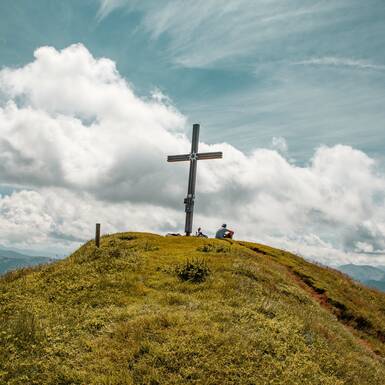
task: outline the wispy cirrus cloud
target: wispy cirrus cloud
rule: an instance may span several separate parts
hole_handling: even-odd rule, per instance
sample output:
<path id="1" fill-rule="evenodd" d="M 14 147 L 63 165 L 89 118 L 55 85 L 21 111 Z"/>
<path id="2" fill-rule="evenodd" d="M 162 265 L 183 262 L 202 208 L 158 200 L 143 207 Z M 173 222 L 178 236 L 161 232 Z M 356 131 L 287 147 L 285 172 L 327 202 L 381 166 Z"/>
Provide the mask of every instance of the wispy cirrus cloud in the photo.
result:
<path id="1" fill-rule="evenodd" d="M 380 70 L 385 70 L 385 65 L 375 64 L 369 61 L 363 60 L 359 60 L 350 58 L 340 57 L 327 56 L 325 57 L 316 57 L 292 63 L 292 64 L 297 65 L 323 66 L 347 67 L 357 69 Z"/>
<path id="2" fill-rule="evenodd" d="M 385 137 L 383 129 L 385 92 L 383 87 L 385 58 L 382 48 L 385 31 L 383 20 L 384 7 L 376 0 L 363 3 L 359 0 L 326 0 L 309 2 L 305 0 L 240 0 L 225 3 L 221 0 L 211 0 L 188 2 L 166 0 L 156 1 L 101 0 L 100 10 L 108 22 L 114 23 L 115 10 L 120 7 L 118 21 L 122 12 L 131 13 L 130 18 L 137 37 L 142 36 L 150 47 L 159 47 L 164 66 L 161 77 L 170 79 L 183 74 L 183 82 L 171 80 L 167 89 L 185 113 L 200 117 L 209 128 L 213 138 L 219 135 L 239 147 L 251 151 L 253 142 L 269 146 L 272 137 L 285 137 L 295 158 L 305 161 L 319 144 L 345 143 L 364 150 L 373 156 L 384 158 L 383 152 Z"/>
<path id="3" fill-rule="evenodd" d="M 99 20 L 101 20 L 107 16 L 116 9 L 125 5 L 128 5 L 128 2 L 125 0 L 99 0 L 100 2 L 99 8 L 97 16 Z"/>
<path id="4" fill-rule="evenodd" d="M 194 68 L 209 68 L 229 60 L 240 57 L 260 55 L 266 48 L 266 44 L 281 44 L 293 35 L 302 34 L 307 34 L 316 29 L 334 22 L 333 12 L 338 10 L 346 4 L 345 0 L 337 2 L 315 2 L 311 4 L 303 0 L 296 0 L 289 2 L 282 0 L 239 0 L 235 2 L 224 2 L 220 0 L 197 0 L 193 2 L 182 2 L 166 0 L 159 7 L 159 2 L 151 1 L 142 2 L 122 0 L 100 0 L 100 5 L 98 16 L 102 19 L 118 8 L 126 7 L 127 11 L 138 11 L 143 15 L 140 24 L 143 30 L 147 31 L 154 41 L 163 37 L 167 39 L 167 51 L 173 62 L 180 66 Z"/>

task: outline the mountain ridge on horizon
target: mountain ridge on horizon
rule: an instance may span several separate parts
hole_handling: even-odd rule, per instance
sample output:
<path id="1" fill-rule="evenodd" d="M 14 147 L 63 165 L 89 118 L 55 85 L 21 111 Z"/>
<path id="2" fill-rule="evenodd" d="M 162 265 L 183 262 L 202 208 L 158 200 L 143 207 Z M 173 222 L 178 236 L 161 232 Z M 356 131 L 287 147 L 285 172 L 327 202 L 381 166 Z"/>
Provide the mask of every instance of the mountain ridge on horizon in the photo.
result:
<path id="1" fill-rule="evenodd" d="M 0 275 L 8 272 L 15 269 L 33 266 L 46 263 L 53 261 L 53 259 L 49 257 L 41 256 L 30 255 L 24 254 L 18 251 L 11 250 L 4 248 L 0 248 Z"/>
<path id="2" fill-rule="evenodd" d="M 385 291 L 385 266 L 379 265 L 378 266 L 368 265 L 345 264 L 337 267 L 336 268 L 356 280 L 359 281 L 369 287 L 376 288 L 380 290 Z"/>

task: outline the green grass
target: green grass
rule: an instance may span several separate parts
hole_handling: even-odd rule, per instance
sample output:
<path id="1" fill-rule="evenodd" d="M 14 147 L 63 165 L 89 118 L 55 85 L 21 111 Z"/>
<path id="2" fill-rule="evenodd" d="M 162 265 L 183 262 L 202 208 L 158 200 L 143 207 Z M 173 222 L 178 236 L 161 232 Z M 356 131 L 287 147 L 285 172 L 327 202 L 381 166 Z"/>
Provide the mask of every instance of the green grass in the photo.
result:
<path id="1" fill-rule="evenodd" d="M 100 250 L 90 241 L 65 260 L 53 264 L 9 273 L 0 279 L 0 384 L 106 384 L 166 384 L 252 385 L 256 384 L 383 385 L 385 376 L 385 295 L 362 286 L 337 271 L 309 263 L 294 255 L 265 246 L 244 242 L 178 237 L 168 237 L 139 233 L 125 233 L 102 237 Z M 179 272 L 187 268 L 189 278 L 204 270 L 204 279 L 181 279 Z"/>

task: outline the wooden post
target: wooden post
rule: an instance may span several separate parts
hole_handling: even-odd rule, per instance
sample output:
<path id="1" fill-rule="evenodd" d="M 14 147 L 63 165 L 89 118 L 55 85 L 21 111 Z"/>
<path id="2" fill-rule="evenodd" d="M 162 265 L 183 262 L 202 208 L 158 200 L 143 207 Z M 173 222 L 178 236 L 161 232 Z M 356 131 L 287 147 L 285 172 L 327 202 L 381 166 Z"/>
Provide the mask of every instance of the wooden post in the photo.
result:
<path id="1" fill-rule="evenodd" d="M 96 228 L 95 239 L 95 243 L 96 247 L 98 247 L 99 249 L 100 243 L 100 223 L 96 223 Z"/>

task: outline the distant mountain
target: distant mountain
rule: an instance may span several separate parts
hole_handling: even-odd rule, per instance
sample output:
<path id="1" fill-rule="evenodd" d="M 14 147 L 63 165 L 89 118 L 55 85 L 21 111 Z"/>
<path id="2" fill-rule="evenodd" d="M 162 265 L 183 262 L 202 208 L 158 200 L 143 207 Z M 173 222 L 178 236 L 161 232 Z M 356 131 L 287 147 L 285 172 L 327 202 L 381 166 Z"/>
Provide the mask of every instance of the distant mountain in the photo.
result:
<path id="1" fill-rule="evenodd" d="M 4 249 L 0 248 L 0 256 L 5 257 L 13 258 L 18 259 L 22 259 L 26 257 L 29 257 L 29 255 L 18 252 L 12 250 Z"/>
<path id="2" fill-rule="evenodd" d="M 363 283 L 369 287 L 376 288 L 380 290 L 385 292 L 385 280 L 379 281 L 369 280 Z"/>
<path id="3" fill-rule="evenodd" d="M 379 281 L 385 278 L 385 272 L 380 268 L 368 265 L 362 265 L 348 264 L 339 267 L 339 271 L 340 270 L 356 279 L 361 281 L 365 281 L 370 280 Z"/>
<path id="4" fill-rule="evenodd" d="M 348 264 L 337 267 L 339 270 L 350 276 L 354 279 L 357 280 L 370 287 L 376 288 L 385 291 L 385 266 L 356 265 L 352 264 Z"/>
<path id="5" fill-rule="evenodd" d="M 0 274 L 3 274 L 7 272 L 15 269 L 24 267 L 37 265 L 49 262 L 53 260 L 47 257 L 33 256 L 26 255 L 21 253 L 10 250 L 0 249 Z"/>

